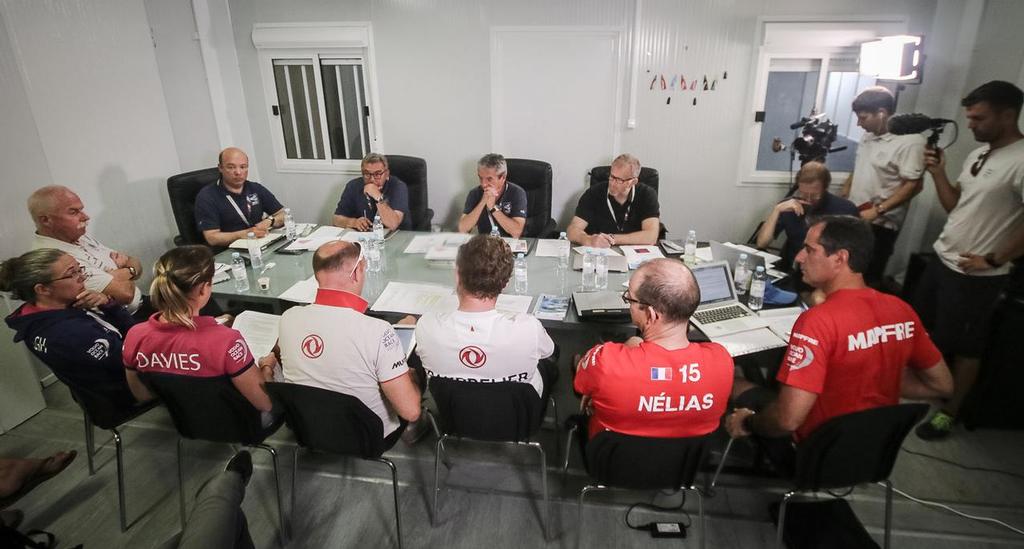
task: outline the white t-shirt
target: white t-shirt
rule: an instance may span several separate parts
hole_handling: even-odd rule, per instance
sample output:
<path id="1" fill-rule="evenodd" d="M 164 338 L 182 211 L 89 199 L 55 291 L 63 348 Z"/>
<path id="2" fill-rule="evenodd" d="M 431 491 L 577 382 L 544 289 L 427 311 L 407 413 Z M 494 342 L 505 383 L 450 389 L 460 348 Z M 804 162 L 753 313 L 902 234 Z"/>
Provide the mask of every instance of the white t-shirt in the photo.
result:
<path id="1" fill-rule="evenodd" d="M 962 172 L 953 186 L 962 192 L 957 203 L 949 214 L 943 229 L 933 247 L 946 266 L 955 271 L 964 273 L 957 265 L 960 253 L 971 253 L 981 255 L 996 251 L 1016 228 L 1024 222 L 1024 138 L 1014 143 L 995 150 L 986 159 L 977 176 L 971 175 L 971 168 L 988 149 L 987 145 L 972 151 L 965 161 Z M 993 276 L 1008 274 L 1012 266 L 1009 262 L 998 268 L 972 272 L 972 276 Z"/>
<path id="2" fill-rule="evenodd" d="M 78 263 L 86 268 L 88 276 L 85 281 L 85 289 L 101 292 L 112 282 L 113 276 L 107 271 L 119 268 L 110 255 L 114 250 L 102 244 L 88 235 L 83 235 L 76 245 L 53 238 L 36 234 L 33 243 L 33 249 L 52 248 L 60 250 L 74 257 Z M 130 313 L 134 313 L 138 309 L 142 296 L 141 290 L 135 285 L 132 301 L 126 305 Z"/>
<path id="3" fill-rule="evenodd" d="M 320 289 L 315 304 L 290 308 L 281 316 L 279 336 L 283 378 L 289 382 L 331 390 L 356 397 L 381 418 L 385 437 L 401 426 L 398 416 L 385 401 L 380 384 L 399 377 L 408 371 L 402 344 L 391 325 L 383 320 L 372 318 L 343 305 L 326 303 L 339 303 L 339 297 L 343 300 L 354 300 L 359 298 L 347 292 Z"/>
<path id="4" fill-rule="evenodd" d="M 877 204 L 891 197 L 901 186 L 901 181 L 921 179 L 924 170 L 924 162 L 923 157 L 926 140 L 921 134 L 903 135 L 894 135 L 889 133 L 879 136 L 865 131 L 858 146 L 849 200 L 859 207 L 868 202 Z M 893 230 L 900 230 L 908 210 L 909 200 L 874 219 L 873 223 Z"/>
<path id="5" fill-rule="evenodd" d="M 493 310 L 482 312 L 457 311 L 441 313 L 427 313 L 421 317 L 416 326 L 417 353 L 428 375 L 464 380 L 529 382 L 539 395 L 543 395 L 543 381 L 537 369 L 537 362 L 552 355 L 555 345 L 536 317 L 525 314 L 512 314 Z"/>

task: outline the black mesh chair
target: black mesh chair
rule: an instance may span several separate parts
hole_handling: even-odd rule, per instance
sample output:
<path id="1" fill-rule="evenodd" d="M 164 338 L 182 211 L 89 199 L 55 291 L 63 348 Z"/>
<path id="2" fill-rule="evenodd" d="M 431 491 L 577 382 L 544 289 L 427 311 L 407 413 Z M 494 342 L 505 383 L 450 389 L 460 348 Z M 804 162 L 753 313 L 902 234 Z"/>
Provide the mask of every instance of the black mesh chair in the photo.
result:
<path id="1" fill-rule="evenodd" d="M 121 434 L 119 430 L 124 424 L 151 410 L 159 404 L 156 400 L 126 408 L 119 407 L 107 397 L 97 392 L 82 387 L 76 388 L 66 383 L 71 392 L 73 398 L 82 410 L 84 422 L 87 461 L 90 476 L 95 474 L 94 458 L 95 454 L 94 426 L 110 432 L 115 445 L 120 527 L 122 532 L 127 530 L 124 464 L 124 453 Z"/>
<path id="2" fill-rule="evenodd" d="M 217 167 L 192 171 L 172 176 L 167 179 L 167 186 L 170 202 L 179 233 L 174 239 L 175 245 L 206 244 L 206 240 L 198 229 L 195 218 L 195 202 L 196 196 L 203 187 L 219 180 L 220 173 Z"/>
<path id="3" fill-rule="evenodd" d="M 408 190 L 411 221 L 413 230 L 429 232 L 434 213 L 428 206 L 427 166 L 424 159 L 416 157 L 400 155 L 386 155 L 390 172 L 399 179 L 406 183 Z"/>
<path id="4" fill-rule="evenodd" d="M 884 547 L 890 548 L 892 517 L 892 483 L 888 480 L 903 442 L 909 431 L 928 413 L 929 405 L 917 403 L 879 407 L 835 417 L 822 424 L 797 446 L 796 463 L 792 489 L 784 495 L 780 507 L 776 543 L 778 547 L 782 547 L 787 503 L 794 495 L 855 486 L 867 483 L 885 483 L 886 489 Z"/>
<path id="5" fill-rule="evenodd" d="M 262 442 L 282 425 L 284 419 L 278 418 L 269 428 L 261 425 L 261 414 L 234 386 L 228 378 L 200 378 L 174 374 L 163 374 L 147 372 L 139 376 L 164 403 L 180 436 L 177 445 L 179 496 L 179 508 L 183 528 L 186 520 L 185 486 L 182 450 L 185 439 L 200 440 L 225 443 L 262 449 L 272 456 L 282 541 L 288 536 L 281 497 L 277 452 L 272 446 L 267 445 Z"/>
<path id="6" fill-rule="evenodd" d="M 511 181 L 524 189 L 527 195 L 527 218 L 522 237 L 549 238 L 555 234 L 556 223 L 551 217 L 552 201 L 552 168 L 549 163 L 537 160 L 509 158 L 506 160 L 507 170 L 507 181 Z"/>
<path id="7" fill-rule="evenodd" d="M 600 432 L 587 442 L 583 461 L 586 471 L 599 484 L 590 484 L 581 489 L 578 500 L 577 535 L 577 547 L 582 546 L 583 524 L 583 507 L 585 496 L 590 492 L 615 488 L 638 490 L 668 489 L 692 491 L 697 495 L 700 530 L 700 546 L 704 548 L 706 541 L 706 531 L 704 521 L 703 493 L 694 485 L 695 476 L 706 460 L 709 445 L 715 433 L 697 437 L 677 438 L 659 438 L 628 435 L 610 431 Z M 570 417 L 563 470 L 567 469 L 574 435 L 586 437 L 587 433 L 582 428 L 585 424 L 579 416 Z"/>
<path id="8" fill-rule="evenodd" d="M 397 471 L 393 462 L 381 456 L 385 450 L 383 440 L 383 425 L 379 417 L 356 397 L 320 388 L 288 383 L 267 383 L 265 387 L 275 402 L 275 406 L 283 410 L 286 423 L 295 434 L 299 445 L 295 449 L 294 453 L 290 516 L 295 517 L 296 482 L 300 446 L 314 451 L 357 457 L 386 464 L 391 470 L 398 544 L 402 548 L 401 524 L 399 510 Z"/>
<path id="9" fill-rule="evenodd" d="M 540 467 L 544 505 L 544 534 L 547 539 L 550 513 L 547 483 L 546 455 L 540 443 L 529 440 L 539 431 L 543 421 L 545 404 L 531 384 L 516 382 L 485 383 L 462 381 L 432 376 L 428 383 L 428 388 L 437 408 L 437 417 L 428 410 L 428 416 L 438 437 L 435 449 L 433 510 L 432 522 L 436 523 L 438 512 L 438 504 L 440 457 L 446 440 L 451 439 L 533 448 L 539 453 L 541 458 Z"/>
<path id="10" fill-rule="evenodd" d="M 657 169 L 646 167 L 642 167 L 638 179 L 638 184 L 643 184 L 653 188 L 656 194 L 659 192 L 659 173 Z M 589 172 L 589 186 L 608 182 L 610 173 L 610 166 L 595 166 Z M 663 223 L 660 223 L 658 240 L 664 239 L 667 233 L 667 229 Z"/>

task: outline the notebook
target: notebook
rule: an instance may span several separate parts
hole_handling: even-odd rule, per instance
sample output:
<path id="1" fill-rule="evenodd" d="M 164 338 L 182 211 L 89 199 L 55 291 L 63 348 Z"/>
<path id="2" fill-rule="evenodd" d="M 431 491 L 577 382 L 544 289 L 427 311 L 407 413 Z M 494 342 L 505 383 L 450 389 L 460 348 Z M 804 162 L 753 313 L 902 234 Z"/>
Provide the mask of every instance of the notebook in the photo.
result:
<path id="1" fill-rule="evenodd" d="M 629 319 L 629 306 L 622 298 L 622 294 L 616 291 L 606 290 L 593 292 L 573 292 L 572 296 L 577 314 L 581 319 L 596 318 L 617 319 L 615 318 Z"/>
<path id="2" fill-rule="evenodd" d="M 757 316 L 754 312 L 738 301 L 728 261 L 714 261 L 696 266 L 691 268 L 700 289 L 701 301 L 697 310 L 691 318 L 692 323 L 702 330 L 712 341 L 716 337 L 766 327 L 768 323 Z"/>

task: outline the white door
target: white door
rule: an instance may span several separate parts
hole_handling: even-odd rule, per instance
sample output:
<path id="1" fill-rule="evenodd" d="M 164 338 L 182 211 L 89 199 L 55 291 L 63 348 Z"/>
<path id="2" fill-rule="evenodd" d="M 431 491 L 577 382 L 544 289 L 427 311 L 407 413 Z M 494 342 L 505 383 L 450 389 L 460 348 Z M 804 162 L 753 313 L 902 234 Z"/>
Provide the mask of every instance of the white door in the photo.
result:
<path id="1" fill-rule="evenodd" d="M 587 172 L 592 166 L 608 164 L 617 152 L 622 73 L 621 52 L 621 30 L 616 28 L 532 27 L 503 28 L 492 28 L 492 150 L 508 157 L 541 160 L 551 163 L 553 170 L 552 216 L 563 229 L 570 221 L 579 195 L 585 189 Z"/>

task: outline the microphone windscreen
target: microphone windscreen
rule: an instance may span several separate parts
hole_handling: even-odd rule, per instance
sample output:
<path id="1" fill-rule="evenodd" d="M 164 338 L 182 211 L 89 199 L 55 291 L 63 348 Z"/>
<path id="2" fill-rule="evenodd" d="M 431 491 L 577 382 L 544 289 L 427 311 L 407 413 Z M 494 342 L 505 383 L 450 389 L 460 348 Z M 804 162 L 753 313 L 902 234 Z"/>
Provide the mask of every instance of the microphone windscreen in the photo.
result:
<path id="1" fill-rule="evenodd" d="M 888 131 L 895 135 L 904 135 L 921 133 L 930 129 L 934 126 L 935 121 L 926 115 L 918 113 L 912 113 L 910 114 L 900 114 L 890 117 L 888 121 Z"/>

